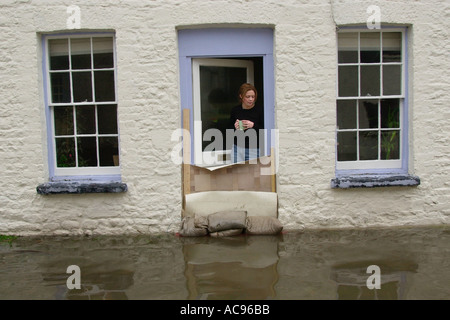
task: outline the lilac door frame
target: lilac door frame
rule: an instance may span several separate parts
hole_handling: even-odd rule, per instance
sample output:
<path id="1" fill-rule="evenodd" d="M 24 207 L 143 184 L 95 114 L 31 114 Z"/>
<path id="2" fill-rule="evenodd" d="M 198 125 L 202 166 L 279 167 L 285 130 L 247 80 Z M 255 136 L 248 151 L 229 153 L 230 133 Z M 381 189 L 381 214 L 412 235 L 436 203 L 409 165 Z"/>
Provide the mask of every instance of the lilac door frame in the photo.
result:
<path id="1" fill-rule="evenodd" d="M 265 154 L 270 154 L 270 149 L 275 142 L 271 138 L 270 130 L 275 128 L 274 68 L 273 51 L 274 46 L 273 39 L 273 28 L 204 28 L 202 29 L 184 29 L 178 30 L 179 65 L 180 79 L 181 116 L 183 109 L 189 109 L 192 116 L 193 112 L 193 104 L 192 63 L 192 58 L 215 58 L 238 57 L 262 57 L 263 61 L 264 108 L 264 125 L 267 130 L 267 141 Z M 193 115 L 190 119 L 191 145 L 194 146 L 193 121 Z M 191 163 L 194 163 L 194 154 L 191 152 Z"/>

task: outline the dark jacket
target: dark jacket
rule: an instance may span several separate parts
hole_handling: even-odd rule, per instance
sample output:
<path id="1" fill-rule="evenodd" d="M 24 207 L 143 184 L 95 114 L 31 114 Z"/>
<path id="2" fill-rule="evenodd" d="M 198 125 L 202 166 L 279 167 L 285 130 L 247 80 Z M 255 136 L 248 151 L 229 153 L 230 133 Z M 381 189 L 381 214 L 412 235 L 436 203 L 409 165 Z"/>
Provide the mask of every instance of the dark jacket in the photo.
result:
<path id="1" fill-rule="evenodd" d="M 230 128 L 235 131 L 234 144 L 241 147 L 245 146 L 245 148 L 254 147 L 259 148 L 260 133 L 263 138 L 263 131 L 260 132 L 260 129 L 264 129 L 264 125 L 263 110 L 261 106 L 257 105 L 250 109 L 243 109 L 241 105 L 236 105 L 232 110 L 230 114 Z M 251 120 L 254 124 L 253 128 L 247 129 L 243 131 L 241 130 L 235 130 L 234 123 L 237 119 L 242 120 Z M 250 143 L 249 138 L 256 136 L 256 143 Z M 241 144 L 245 140 L 245 145 Z"/>

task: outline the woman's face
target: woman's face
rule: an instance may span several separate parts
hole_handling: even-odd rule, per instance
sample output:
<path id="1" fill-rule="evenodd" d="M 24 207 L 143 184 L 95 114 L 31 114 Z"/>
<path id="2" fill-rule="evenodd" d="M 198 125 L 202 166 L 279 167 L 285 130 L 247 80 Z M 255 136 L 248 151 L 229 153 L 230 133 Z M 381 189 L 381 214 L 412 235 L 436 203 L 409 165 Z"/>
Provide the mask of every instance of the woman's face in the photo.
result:
<path id="1" fill-rule="evenodd" d="M 248 90 L 243 97 L 241 94 L 242 103 L 244 107 L 250 108 L 254 106 L 255 100 L 255 92 L 252 90 Z"/>

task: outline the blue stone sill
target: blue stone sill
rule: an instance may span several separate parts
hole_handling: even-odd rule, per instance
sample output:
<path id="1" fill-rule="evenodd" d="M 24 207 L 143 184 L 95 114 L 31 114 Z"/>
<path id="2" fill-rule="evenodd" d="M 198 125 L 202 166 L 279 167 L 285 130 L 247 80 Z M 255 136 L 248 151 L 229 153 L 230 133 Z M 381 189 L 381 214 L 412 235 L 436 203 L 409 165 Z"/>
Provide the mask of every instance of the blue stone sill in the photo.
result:
<path id="1" fill-rule="evenodd" d="M 102 182 L 88 181 L 84 182 L 76 181 L 58 181 L 56 182 L 49 182 L 38 185 L 36 189 L 38 194 L 46 195 L 55 194 L 74 194 L 97 193 L 119 193 L 127 191 L 127 186 L 125 183 L 112 181 L 110 182 Z"/>
<path id="2" fill-rule="evenodd" d="M 339 188 L 343 189 L 354 188 L 363 188 L 386 187 L 413 186 L 417 186 L 420 185 L 420 177 L 404 174 L 401 175 L 355 175 L 343 176 L 337 177 L 331 180 L 331 188 Z"/>

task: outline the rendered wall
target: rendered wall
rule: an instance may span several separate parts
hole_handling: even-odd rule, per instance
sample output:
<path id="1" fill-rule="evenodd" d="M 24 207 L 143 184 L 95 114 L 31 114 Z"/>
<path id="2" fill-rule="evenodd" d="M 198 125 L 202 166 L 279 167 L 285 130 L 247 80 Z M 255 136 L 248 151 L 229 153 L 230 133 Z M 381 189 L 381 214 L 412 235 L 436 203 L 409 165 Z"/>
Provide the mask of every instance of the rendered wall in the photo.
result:
<path id="1" fill-rule="evenodd" d="M 277 173 L 277 189 L 279 200 L 279 217 L 286 229 L 311 228 L 358 227 L 449 223 L 450 208 L 449 159 L 450 145 L 449 79 L 444 72 L 449 69 L 448 50 L 449 21 L 445 14 L 449 9 L 448 2 L 434 0 L 412 1 L 358 1 L 343 0 L 285 1 L 174 1 L 77 1 L 81 14 L 81 31 L 114 31 L 116 35 L 118 106 L 121 151 L 122 179 L 128 186 L 128 192 L 115 194 L 40 195 L 35 191 L 38 185 L 48 181 L 47 138 L 43 86 L 41 34 L 67 31 L 67 7 L 75 3 L 68 1 L 21 1 L 3 0 L 0 6 L 0 82 L 0 171 L 2 175 L 0 201 L 0 233 L 25 235 L 38 234 L 101 234 L 176 232 L 179 227 L 182 203 L 181 166 L 173 163 L 170 155 L 175 142 L 171 141 L 171 132 L 181 126 L 177 37 L 177 29 L 189 27 L 274 27 L 275 91 L 276 126 L 279 130 L 279 165 Z M 366 24 L 369 14 L 366 9 L 373 3 L 380 7 L 382 23 L 409 26 L 410 173 L 420 177 L 422 183 L 417 187 L 399 187 L 343 190 L 329 188 L 335 173 L 336 25 Z"/>

